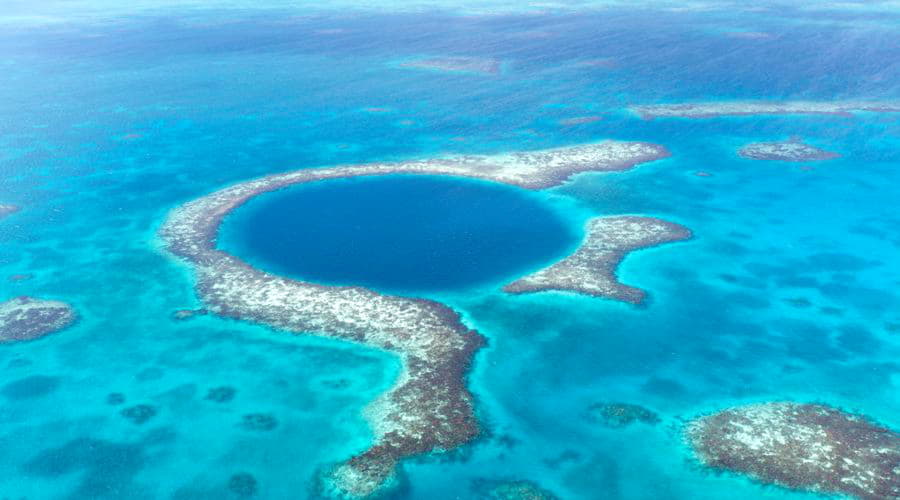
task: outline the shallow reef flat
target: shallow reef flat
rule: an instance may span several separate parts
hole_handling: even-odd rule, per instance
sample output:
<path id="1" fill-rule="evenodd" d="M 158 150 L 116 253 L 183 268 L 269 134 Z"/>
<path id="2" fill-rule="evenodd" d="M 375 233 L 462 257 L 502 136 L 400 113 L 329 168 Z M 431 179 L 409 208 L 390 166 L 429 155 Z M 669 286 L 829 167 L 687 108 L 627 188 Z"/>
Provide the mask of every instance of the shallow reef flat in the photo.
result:
<path id="1" fill-rule="evenodd" d="M 434 57 L 412 60 L 400 64 L 400 67 L 424 69 L 442 71 L 477 73 L 489 75 L 493 75 L 499 73 L 501 68 L 501 62 L 494 59 L 487 58 L 460 56 L 454 56 L 450 57 Z"/>
<path id="2" fill-rule="evenodd" d="M 853 101 L 826 102 L 804 101 L 735 101 L 727 102 L 689 103 L 633 106 L 631 110 L 642 118 L 647 119 L 672 117 L 693 118 L 709 118 L 721 116 L 778 114 L 816 114 L 849 115 L 855 112 L 900 112 L 900 102 L 885 101 L 881 102 Z"/>
<path id="3" fill-rule="evenodd" d="M 6 204 L 0 204 L 0 219 L 2 219 L 9 215 L 13 214 L 19 210 L 18 206 Z"/>
<path id="4" fill-rule="evenodd" d="M 18 297 L 13 299 L 0 303 L 0 343 L 23 341 L 36 339 L 63 329 L 72 324 L 77 316 L 75 310 L 65 302 L 27 297 Z"/>
<path id="5" fill-rule="evenodd" d="M 481 500 L 555 500 L 559 497 L 531 481 L 523 480 L 501 480 L 479 479 L 474 482 L 471 492 L 474 498 Z"/>
<path id="6" fill-rule="evenodd" d="M 692 235 L 690 230 L 678 224 L 651 217 L 629 216 L 592 218 L 586 225 L 586 237 L 575 253 L 559 262 L 517 280 L 505 286 L 503 290 L 509 293 L 519 294 L 552 290 L 567 291 L 633 303 L 641 303 L 647 295 L 643 290 L 620 283 L 616 276 L 616 268 L 629 252 L 666 243 L 689 239 Z"/>
<path id="7" fill-rule="evenodd" d="M 624 428 L 636 423 L 641 423 L 649 425 L 655 425 L 661 422 L 660 417 L 654 412 L 642 406 L 629 403 L 611 402 L 609 403 L 598 403 L 591 405 L 588 409 L 588 419 L 592 422 L 597 423 L 606 428 L 617 429 Z"/>
<path id="8" fill-rule="evenodd" d="M 790 488 L 830 494 L 844 494 L 866 500 L 900 498 L 900 435 L 861 416 L 847 413 L 824 405 L 787 402 L 772 402 L 733 408 L 694 420 L 687 425 L 686 437 L 701 462 L 710 467 L 746 474 L 757 480 Z"/>
<path id="9" fill-rule="evenodd" d="M 821 161 L 840 157 L 839 154 L 821 149 L 811 145 L 803 143 L 799 138 L 792 138 L 786 141 L 751 143 L 741 148 L 738 152 L 739 155 L 745 158 L 757 160 L 769 160 L 794 162 L 811 161 Z"/>
<path id="10" fill-rule="evenodd" d="M 274 175 L 233 185 L 178 207 L 170 213 L 159 232 L 168 251 L 193 265 L 197 278 L 196 290 L 211 312 L 224 316 L 261 323 L 279 329 L 347 340 L 397 353 L 403 365 L 401 375 L 393 387 L 366 408 L 365 413 L 375 435 L 374 446 L 333 469 L 322 482 L 322 491 L 363 498 L 391 481 L 398 461 L 407 456 L 455 448 L 477 436 L 478 430 L 471 397 L 464 380 L 475 351 L 485 342 L 482 336 L 464 325 L 455 311 L 435 301 L 384 295 L 362 287 L 325 286 L 284 278 L 261 271 L 216 248 L 216 237 L 222 221 L 230 212 L 257 195 L 300 183 L 370 175 L 417 174 L 471 177 L 534 189 L 556 186 L 578 172 L 625 170 L 637 164 L 668 156 L 666 148 L 648 143 L 608 141 L 574 147 L 488 156 L 461 156 L 430 160 L 309 169 Z"/>

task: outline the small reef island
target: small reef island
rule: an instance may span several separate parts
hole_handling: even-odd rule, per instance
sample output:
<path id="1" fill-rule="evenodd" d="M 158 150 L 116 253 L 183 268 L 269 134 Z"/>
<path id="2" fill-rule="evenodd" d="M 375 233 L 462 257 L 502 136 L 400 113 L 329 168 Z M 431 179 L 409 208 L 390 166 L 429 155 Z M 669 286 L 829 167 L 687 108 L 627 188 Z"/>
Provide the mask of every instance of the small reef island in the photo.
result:
<path id="1" fill-rule="evenodd" d="M 550 290 L 568 291 L 638 304 L 643 301 L 646 295 L 644 291 L 621 283 L 617 280 L 616 269 L 627 253 L 639 249 L 692 238 L 691 231 L 683 226 L 656 218 L 632 216 L 594 218 L 587 223 L 585 239 L 575 253 L 559 262 L 515 281 L 505 286 L 504 291 L 516 294 Z"/>
<path id="2" fill-rule="evenodd" d="M 736 101 L 730 102 L 686 103 L 633 106 L 631 110 L 644 119 L 675 117 L 688 118 L 711 118 L 720 116 L 804 114 L 822 114 L 847 116 L 855 112 L 871 112 L 875 113 L 892 112 L 900 112 L 900 102 L 876 102 L 856 101 L 834 102 L 794 101 L 779 102 L 775 101 Z"/>
<path id="3" fill-rule="evenodd" d="M 687 441 L 703 464 L 718 469 L 745 474 L 759 481 L 795 489 L 830 494 L 844 494 L 865 500 L 900 498 L 900 434 L 871 422 L 866 418 L 823 405 L 786 402 L 773 402 L 733 408 L 694 420 L 688 424 L 686 432 Z"/>
<path id="4" fill-rule="evenodd" d="M 225 216 L 255 196 L 293 185 L 330 179 L 398 174 L 448 175 L 475 178 L 537 190 L 559 185 L 578 172 L 624 171 L 636 165 L 670 156 L 663 146 L 639 142 L 607 141 L 593 144 L 531 152 L 519 152 L 489 156 L 464 156 L 394 163 L 381 163 L 298 170 L 236 184 L 182 205 L 171 212 L 159 232 L 168 251 L 190 263 L 196 272 L 196 291 L 211 313 L 256 322 L 282 330 L 342 339 L 393 352 L 402 361 L 402 372 L 394 386 L 364 410 L 375 436 L 375 443 L 367 450 L 330 470 L 321 481 L 322 494 L 355 497 L 366 497 L 392 481 L 397 463 L 405 457 L 456 448 L 477 436 L 479 428 L 465 379 L 475 352 L 485 342 L 481 334 L 463 325 L 457 312 L 442 304 L 431 300 L 385 295 L 363 287 L 321 285 L 280 277 L 255 268 L 216 247 L 217 234 Z M 630 247 L 673 238 L 665 232 L 674 228 L 652 218 L 649 226 L 639 218 L 617 220 L 616 260 Z M 612 289 L 632 298 L 609 283 L 614 258 L 608 257 L 609 261 L 600 265 L 603 290 Z M 677 235 L 688 234 L 679 225 Z M 636 230 L 638 237 L 624 234 Z M 579 286 L 571 279 L 568 286 Z"/>
<path id="5" fill-rule="evenodd" d="M 73 308 L 68 304 L 60 301 L 46 300 L 29 297 L 19 297 L 0 303 L 0 343 L 5 343 L 37 339 L 65 328 L 72 324 L 77 316 Z"/>
<path id="6" fill-rule="evenodd" d="M 785 141 L 751 143 L 741 148 L 737 153 L 742 157 L 755 160 L 767 160 L 796 162 L 830 160 L 841 156 L 836 153 L 827 151 L 805 143 L 798 137 L 794 137 Z"/>

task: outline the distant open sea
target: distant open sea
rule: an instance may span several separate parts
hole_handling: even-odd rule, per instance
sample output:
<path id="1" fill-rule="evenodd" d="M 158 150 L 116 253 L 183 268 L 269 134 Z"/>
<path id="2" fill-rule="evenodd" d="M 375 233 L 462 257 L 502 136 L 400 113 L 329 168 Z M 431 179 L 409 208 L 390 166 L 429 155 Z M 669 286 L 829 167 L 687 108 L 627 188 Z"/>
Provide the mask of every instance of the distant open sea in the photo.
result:
<path id="1" fill-rule="evenodd" d="M 535 193 L 473 181 L 420 180 L 422 186 L 351 187 L 359 194 L 330 200 L 324 183 L 317 198 L 338 208 L 367 212 L 412 245 L 418 230 L 449 219 L 492 226 L 525 212 L 532 223 L 511 223 L 511 234 L 553 234 L 545 241 L 510 245 L 469 262 L 465 248 L 448 248 L 434 278 L 447 286 L 373 268 L 399 240 L 370 237 L 365 248 L 328 255 L 328 246 L 353 235 L 345 226 L 321 225 L 309 200 L 295 206 L 294 224 L 314 228 L 294 251 L 319 251 L 321 280 L 343 283 L 364 272 L 370 285 L 446 302 L 489 339 L 468 378 L 484 433 L 461 450 L 404 461 L 400 483 L 388 499 L 476 499 L 475 480 L 531 480 L 564 499 L 810 499 L 815 497 L 702 468 L 682 441 L 684 420 L 737 404 L 778 400 L 816 401 L 863 413 L 897 430 L 900 420 L 900 114 L 870 113 L 641 120 L 627 106 L 671 102 L 747 100 L 900 100 L 900 11 L 789 9 L 736 13 L 726 9 L 654 9 L 623 6 L 478 14 L 442 8 L 410 10 L 343 8 L 160 8 L 77 16 L 61 2 L 62 21 L 28 17 L 28 4 L 12 2 L 21 16 L 0 19 L 0 202 L 23 207 L 0 223 L 0 301 L 22 295 L 65 300 L 80 312 L 77 325 L 37 341 L 0 346 L 0 499 L 240 499 L 228 483 L 235 474 L 253 475 L 256 499 L 314 498 L 321 471 L 367 447 L 373 436 L 360 410 L 395 381 L 401 365 L 392 355 L 346 343 L 280 333 L 259 325 L 207 315 L 176 322 L 174 311 L 200 307 L 190 269 L 164 252 L 156 232 L 169 210 L 227 185 L 272 173 L 311 167 L 553 148 L 611 139 L 659 143 L 673 156 L 620 173 L 579 175 L 560 187 Z M 641 307 L 565 293 L 506 295 L 500 289 L 510 278 L 544 267 L 572 250 L 588 217 L 619 214 L 649 215 L 686 225 L 694 240 L 633 253 L 618 270 L 622 282 L 648 290 L 649 302 Z M 736 151 L 749 142 L 785 140 L 794 135 L 841 158 L 800 164 L 742 159 Z M 609 430 L 589 418 L 588 407 L 599 402 L 632 402 L 658 413 L 662 422 Z M 497 74 L 416 69 L 402 64 L 412 58 L 472 56 L 502 62 Z M 420 211 L 406 234 L 396 213 L 406 199 Z M 141 424 L 120 412 L 137 404 L 151 407 L 154 414 Z M 248 203 L 225 224 L 238 225 L 258 208 Z M 278 228 L 250 224 L 244 234 L 278 235 Z M 246 425 L 246 415 L 264 415 L 271 426 Z M 376 263 L 342 267 L 337 259 L 366 258 Z M 279 192 L 253 203 L 292 203 Z M 110 393 L 120 393 L 124 404 L 111 404 Z M 6 280 L 26 272 L 30 280 Z"/>

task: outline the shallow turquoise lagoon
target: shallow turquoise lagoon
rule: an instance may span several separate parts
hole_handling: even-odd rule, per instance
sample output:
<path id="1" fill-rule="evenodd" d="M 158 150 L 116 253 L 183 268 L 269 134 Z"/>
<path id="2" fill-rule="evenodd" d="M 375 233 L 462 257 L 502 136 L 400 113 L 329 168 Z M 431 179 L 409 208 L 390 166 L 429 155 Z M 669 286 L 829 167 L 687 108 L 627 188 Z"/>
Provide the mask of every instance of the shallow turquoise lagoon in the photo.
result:
<path id="1" fill-rule="evenodd" d="M 732 3 L 708 10 L 615 7 L 472 14 L 449 6 L 413 11 L 241 6 L 195 9 L 159 2 L 149 10 L 92 8 L 83 10 L 56 2 L 13 2 L 0 30 L 0 203 L 18 204 L 22 211 L 0 221 L 0 300 L 23 294 L 65 300 L 80 311 L 76 326 L 38 341 L 0 346 L 0 499 L 240 499 L 229 485 L 236 474 L 255 478 L 255 499 L 316 498 L 319 473 L 367 447 L 373 435 L 361 413 L 401 372 L 397 359 L 385 353 L 207 315 L 177 322 L 174 311 L 198 307 L 191 271 L 163 252 L 156 232 L 170 209 L 239 181 L 300 168 L 548 148 L 613 138 L 665 144 L 673 156 L 624 173 L 579 175 L 563 186 L 527 196 L 508 187 L 487 187 L 485 219 L 503 218 L 517 203 L 547 217 L 561 237 L 525 246 L 532 254 L 498 270 L 488 258 L 453 284 L 429 287 L 430 282 L 384 283 L 386 288 L 414 288 L 451 306 L 489 339 L 468 378 L 484 431 L 481 438 L 456 452 L 408 460 L 391 499 L 474 499 L 476 479 L 528 479 L 566 499 L 812 499 L 816 497 L 702 469 L 682 443 L 684 419 L 737 404 L 784 399 L 823 402 L 869 415 L 896 430 L 900 425 L 900 243 L 897 187 L 900 183 L 900 116 L 887 114 L 733 117 L 704 120 L 642 120 L 625 109 L 630 104 L 739 99 L 900 100 L 900 19 L 894 10 L 812 10 L 780 3 L 737 15 Z M 685 224 L 697 236 L 691 241 L 634 253 L 618 271 L 622 281 L 649 290 L 650 300 L 640 307 L 560 293 L 507 296 L 498 289 L 511 272 L 531 270 L 570 248 L 588 216 L 646 214 Z M 735 151 L 746 143 L 795 137 L 843 156 L 826 162 L 799 164 L 742 160 Z M 399 68 L 396 61 L 438 55 L 496 58 L 505 64 L 496 76 Z M 661 423 L 608 430 L 589 418 L 588 407 L 607 400 L 639 404 L 659 414 Z M 307 209 L 339 201 L 324 183 L 283 192 Z M 437 181 L 436 208 L 459 206 L 448 195 L 457 181 Z M 392 229 L 376 219 L 360 231 L 371 237 Z M 153 415 L 139 420 L 123 409 L 151 406 Z M 291 197 L 306 188 L 322 190 L 316 199 Z M 397 199 L 368 216 L 403 208 Z M 369 179 L 350 182 L 367 196 Z M 253 214 L 250 204 L 234 213 L 235 219 Z M 23 272 L 32 279 L 10 282 L 6 277 Z M 305 214 L 284 224 L 316 221 Z M 476 280 L 490 264 L 493 277 Z"/>

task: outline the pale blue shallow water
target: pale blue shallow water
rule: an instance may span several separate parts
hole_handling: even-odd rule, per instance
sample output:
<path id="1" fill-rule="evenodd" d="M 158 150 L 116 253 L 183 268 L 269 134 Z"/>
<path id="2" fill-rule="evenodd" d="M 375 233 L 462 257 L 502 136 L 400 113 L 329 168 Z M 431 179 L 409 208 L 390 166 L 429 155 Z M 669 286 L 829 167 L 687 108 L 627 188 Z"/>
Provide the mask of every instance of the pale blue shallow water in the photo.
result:
<path id="1" fill-rule="evenodd" d="M 24 210 L 0 222 L 0 299 L 27 294 L 69 301 L 80 311 L 78 325 L 38 341 L 0 348 L 0 497 L 38 499 L 72 498 L 205 499 L 236 497 L 226 486 L 234 473 L 253 474 L 259 498 L 308 498 L 319 471 L 365 448 L 372 437 L 360 410 L 394 381 L 400 367 L 392 356 L 345 344 L 274 332 L 263 327 L 207 316 L 175 322 L 173 311 L 198 306 L 189 269 L 160 252 L 156 231 L 169 209 L 229 184 L 269 173 L 314 166 L 556 147 L 609 138 L 663 143 L 674 156 L 624 173 L 582 176 L 535 197 L 573 228 L 596 215 L 629 213 L 662 217 L 691 227 L 695 240 L 633 254 L 619 270 L 623 281 L 649 290 L 651 299 L 643 308 L 558 293 L 508 297 L 498 291 L 503 280 L 427 293 L 455 308 L 489 339 L 469 378 L 486 435 L 455 454 L 409 460 L 393 498 L 471 498 L 475 478 L 533 480 L 562 498 L 703 499 L 814 498 L 698 468 L 679 438 L 682 420 L 739 403 L 785 399 L 823 402 L 870 415 L 895 429 L 900 427 L 900 272 L 897 203 L 900 178 L 900 116 L 872 114 L 643 121 L 622 109 L 629 104 L 726 99 L 900 99 L 900 20 L 895 13 L 840 12 L 743 14 L 612 9 L 571 14 L 462 16 L 447 12 L 357 14 L 334 12 L 166 9 L 100 19 L 75 17 L 62 24 L 8 24 L 0 33 L 0 203 L 20 204 Z M 811 165 L 741 160 L 735 150 L 748 142 L 786 139 L 794 134 L 843 157 Z M 600 401 L 624 401 L 649 407 L 664 420 L 658 425 L 604 430 L 584 417 L 589 405 Z M 460 74 L 399 68 L 397 61 L 424 55 L 490 56 L 505 62 L 499 75 Z M 140 425 L 120 415 L 121 409 L 142 404 L 153 406 L 156 414 Z M 241 425 L 248 413 L 274 417 L 269 431 Z M 233 387 L 230 401 L 208 399 L 211 388 Z M 772 33 L 771 39 L 728 36 L 736 30 Z M 560 119 L 598 115 L 602 120 L 565 126 Z M 109 393 L 123 393 L 125 403 L 109 405 Z M 32 273 L 30 281 L 6 281 L 16 273 Z"/>

